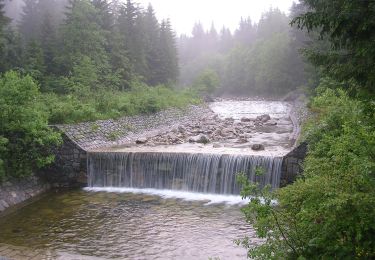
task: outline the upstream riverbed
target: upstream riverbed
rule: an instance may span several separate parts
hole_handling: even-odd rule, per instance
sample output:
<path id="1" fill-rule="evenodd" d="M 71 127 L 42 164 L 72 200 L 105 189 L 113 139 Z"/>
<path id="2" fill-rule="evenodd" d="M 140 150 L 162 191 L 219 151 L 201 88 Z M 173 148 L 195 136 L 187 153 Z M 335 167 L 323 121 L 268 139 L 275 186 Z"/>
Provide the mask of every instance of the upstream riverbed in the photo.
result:
<path id="1" fill-rule="evenodd" d="M 246 259 L 246 251 L 234 244 L 233 240 L 247 236 L 255 237 L 254 232 L 245 222 L 239 205 L 243 204 L 240 197 L 184 193 L 164 191 L 132 191 L 125 189 L 110 190 L 80 190 L 51 194 L 34 203 L 0 219 L 0 243 L 4 243 L 27 248 L 22 250 L 25 254 L 34 252 L 42 259 L 48 256 L 48 259 L 201 259 Z M 12 254 L 15 259 L 22 254 L 15 249 Z M 0 256 L 8 256 L 1 252 L 0 244 Z"/>

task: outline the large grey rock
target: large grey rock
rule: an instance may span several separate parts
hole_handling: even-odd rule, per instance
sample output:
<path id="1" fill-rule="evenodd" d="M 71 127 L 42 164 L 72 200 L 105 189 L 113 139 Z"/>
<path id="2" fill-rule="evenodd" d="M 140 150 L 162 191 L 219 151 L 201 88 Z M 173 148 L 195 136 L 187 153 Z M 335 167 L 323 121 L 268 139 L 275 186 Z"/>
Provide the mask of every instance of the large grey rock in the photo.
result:
<path id="1" fill-rule="evenodd" d="M 181 133 L 185 133 L 186 132 L 186 128 L 184 126 L 180 125 L 179 127 L 178 125 L 178 131 Z"/>
<path id="2" fill-rule="evenodd" d="M 251 122 L 251 119 L 249 118 L 243 117 L 242 119 L 241 117 L 241 122 Z"/>
<path id="3" fill-rule="evenodd" d="M 142 137 L 140 139 L 139 137 L 136 141 L 136 144 L 143 144 L 147 143 L 148 139 L 147 141 L 147 138 Z"/>
<path id="4" fill-rule="evenodd" d="M 264 145 L 260 144 L 253 144 L 251 147 L 252 150 L 256 151 L 265 150 L 265 149 Z"/>
<path id="5" fill-rule="evenodd" d="M 189 142 L 192 143 L 199 143 L 206 144 L 210 142 L 209 138 L 205 135 L 197 135 L 199 136 L 190 137 Z"/>
<path id="6" fill-rule="evenodd" d="M 265 122 L 266 122 L 271 119 L 270 115 L 266 114 L 258 116 L 257 116 L 256 120 L 264 123 Z"/>

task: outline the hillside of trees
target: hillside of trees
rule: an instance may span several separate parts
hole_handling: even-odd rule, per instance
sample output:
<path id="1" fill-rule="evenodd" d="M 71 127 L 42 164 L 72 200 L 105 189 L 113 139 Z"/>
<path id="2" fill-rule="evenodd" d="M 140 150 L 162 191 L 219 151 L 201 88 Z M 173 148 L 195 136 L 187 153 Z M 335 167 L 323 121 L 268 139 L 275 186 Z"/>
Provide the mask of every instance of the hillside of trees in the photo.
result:
<path id="1" fill-rule="evenodd" d="M 170 107 L 183 107 L 200 101 L 188 90 L 179 92 L 174 88 L 179 74 L 176 42 L 175 35 L 168 20 L 158 21 L 151 5 L 145 9 L 131 1 L 85 0 L 39 0 L 11 1 L 0 0 L 0 179 L 5 176 L 24 176 L 53 161 L 53 157 L 49 154 L 50 148 L 60 143 L 60 137 L 48 128 L 48 124 L 72 123 L 102 119 L 117 118 L 121 116 L 155 112 Z M 12 20 L 5 14 L 5 10 L 19 20 Z M 21 8 L 21 13 L 15 12 Z"/>
<path id="2" fill-rule="evenodd" d="M 238 28 L 232 33 L 229 29 L 224 27 L 218 32 L 213 23 L 209 30 L 205 30 L 199 22 L 194 25 L 191 36 L 182 35 L 178 41 L 181 68 L 180 81 L 181 85 L 190 86 L 199 83 L 202 76 L 209 75 L 213 79 L 217 78 L 216 88 L 211 90 L 217 94 L 279 96 L 291 91 L 308 85 L 308 80 L 314 76 L 298 51 L 310 41 L 303 31 L 297 30 L 289 25 L 290 20 L 298 11 L 298 7 L 294 4 L 289 17 L 277 9 L 271 9 L 263 15 L 258 23 L 254 23 L 250 18 L 241 18 Z"/>

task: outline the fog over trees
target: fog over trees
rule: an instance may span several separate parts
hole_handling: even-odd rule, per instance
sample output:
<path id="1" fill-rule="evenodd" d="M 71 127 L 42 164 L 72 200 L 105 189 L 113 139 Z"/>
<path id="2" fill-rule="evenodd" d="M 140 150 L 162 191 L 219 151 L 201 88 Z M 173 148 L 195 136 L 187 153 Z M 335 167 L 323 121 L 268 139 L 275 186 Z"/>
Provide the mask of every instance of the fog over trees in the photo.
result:
<path id="1" fill-rule="evenodd" d="M 239 18 L 238 28 L 232 33 L 227 27 L 216 28 L 214 24 L 209 28 L 205 28 L 198 22 L 192 26 L 192 34 L 176 37 L 169 20 L 158 21 L 152 6 L 144 7 L 132 1 L 106 1 L 102 0 L 82 1 L 54 0 L 6 0 L 4 10 L 11 19 L 12 29 L 7 28 L 6 38 L 9 46 L 8 55 L 18 56 L 9 59 L 13 64 L 5 62 L 1 71 L 16 67 L 26 67 L 24 71 L 31 72 L 36 79 L 43 81 L 43 90 L 52 89 L 61 92 L 66 92 L 66 82 L 56 81 L 54 76 L 65 77 L 67 72 L 74 74 L 79 73 L 72 68 L 89 68 L 91 62 L 98 71 L 90 71 L 98 76 L 99 83 L 119 89 L 127 89 L 132 79 L 137 78 L 150 85 L 179 83 L 180 87 L 190 87 L 196 83 L 202 75 L 208 73 L 218 78 L 215 94 L 280 95 L 289 91 L 306 85 L 311 74 L 306 73 L 306 66 L 298 52 L 306 42 L 303 32 L 289 26 L 290 19 L 298 12 L 297 5 L 293 5 L 289 17 L 277 9 L 271 9 L 263 14 L 259 22 L 252 21 L 250 17 Z M 43 57 L 38 64 L 19 65 L 32 60 L 36 61 L 39 57 L 27 57 L 29 52 Z M 41 79 L 36 73 L 49 75 Z M 15 49 L 22 48 L 23 56 Z M 112 77 L 107 77 L 110 70 Z M 91 45 L 88 49 L 84 44 Z"/>
<path id="2" fill-rule="evenodd" d="M 208 70 L 215 73 L 220 78 L 217 93 L 221 94 L 225 93 L 234 94 L 279 95 L 306 85 L 310 75 L 307 74 L 308 69 L 298 51 L 308 43 L 305 33 L 290 26 L 290 18 L 277 9 L 271 9 L 264 14 L 258 23 L 253 22 L 250 17 L 240 19 L 239 26 L 233 33 L 228 29 L 224 27 L 217 31 L 213 23 L 211 28 L 205 29 L 200 23 L 196 23 L 192 30 L 192 36 L 181 35 L 178 42 L 181 72 L 180 81 L 182 85 L 189 86 L 203 73 Z M 298 5 L 293 5 L 290 17 L 294 16 L 298 11 Z"/>
<path id="3" fill-rule="evenodd" d="M 124 2 L 95 0 L 91 1 L 43 0 L 25 0 L 23 4 L 19 1 L 7 1 L 4 10 L 17 20 L 5 27 L 4 60 L 1 70 L 3 72 L 9 69 L 21 68 L 43 83 L 43 89 L 47 91 L 69 92 L 67 78 L 76 83 L 82 68 L 88 73 L 95 74 L 98 78 L 85 85 L 104 85 L 108 88 L 121 89 L 129 87 L 129 82 L 137 77 L 149 85 L 153 85 L 176 82 L 178 74 L 177 59 L 177 53 L 174 33 L 171 28 L 170 20 L 157 21 L 152 5 L 144 9 L 131 1 Z M 16 57 L 6 59 L 10 54 Z M 18 45 L 21 49 L 15 50 Z"/>

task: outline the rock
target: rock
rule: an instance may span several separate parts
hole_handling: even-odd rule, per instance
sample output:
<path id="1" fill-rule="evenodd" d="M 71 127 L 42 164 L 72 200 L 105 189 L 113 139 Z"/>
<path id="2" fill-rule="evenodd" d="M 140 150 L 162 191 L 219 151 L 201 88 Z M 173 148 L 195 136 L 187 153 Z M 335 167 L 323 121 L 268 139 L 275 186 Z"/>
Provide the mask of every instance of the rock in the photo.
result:
<path id="1" fill-rule="evenodd" d="M 186 132 L 186 128 L 184 126 L 180 125 L 179 127 L 178 125 L 178 131 L 181 133 L 185 133 Z"/>
<path id="2" fill-rule="evenodd" d="M 277 125 L 277 122 L 275 120 L 271 120 L 266 123 L 264 124 L 267 126 L 273 126 Z"/>
<path id="3" fill-rule="evenodd" d="M 256 118 L 256 120 L 264 123 L 265 122 L 266 122 L 271 119 L 270 115 L 266 114 L 259 116 Z"/>
<path id="4" fill-rule="evenodd" d="M 211 96 L 206 95 L 204 98 L 204 102 L 214 102 L 215 101 L 213 97 Z"/>
<path id="5" fill-rule="evenodd" d="M 147 143 L 148 139 L 147 141 L 147 138 L 142 137 L 140 139 L 139 137 L 136 141 L 136 144 L 143 144 Z"/>
<path id="6" fill-rule="evenodd" d="M 222 145 L 215 143 L 214 145 L 213 143 L 213 148 L 221 148 L 222 146 Z"/>
<path id="7" fill-rule="evenodd" d="M 209 138 L 205 135 L 197 135 L 199 136 L 190 137 L 189 142 L 192 143 L 199 143 L 206 144 L 210 142 Z"/>
<path id="8" fill-rule="evenodd" d="M 251 122 L 251 119 L 249 118 L 243 117 L 242 119 L 241 117 L 241 122 Z"/>
<path id="9" fill-rule="evenodd" d="M 252 135 L 248 133 L 244 133 L 238 136 L 242 139 L 245 139 L 252 138 Z"/>
<path id="10" fill-rule="evenodd" d="M 213 134 L 215 136 L 221 136 L 222 134 L 221 130 L 219 129 L 218 129 L 214 131 Z"/>
<path id="11" fill-rule="evenodd" d="M 235 143 L 243 144 L 248 142 L 248 140 L 244 138 L 239 138 L 241 139 L 238 139 Z"/>
<path id="12" fill-rule="evenodd" d="M 264 145 L 260 144 L 253 144 L 251 147 L 252 150 L 257 151 L 264 150 L 265 149 Z"/>

